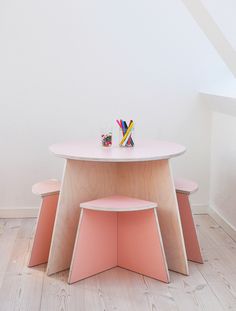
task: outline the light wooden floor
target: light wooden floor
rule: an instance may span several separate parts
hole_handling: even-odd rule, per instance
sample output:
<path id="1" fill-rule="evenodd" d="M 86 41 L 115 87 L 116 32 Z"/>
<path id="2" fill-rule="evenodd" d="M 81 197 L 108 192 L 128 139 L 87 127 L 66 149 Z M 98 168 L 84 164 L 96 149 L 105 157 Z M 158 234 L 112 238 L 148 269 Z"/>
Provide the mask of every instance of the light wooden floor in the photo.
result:
<path id="1" fill-rule="evenodd" d="M 167 284 L 118 268 L 103 273 L 70 286 L 66 284 L 68 270 L 48 278 L 45 274 L 45 265 L 32 269 L 26 268 L 35 220 L 31 219 L 17 220 L 0 220 L 0 311 L 24 310 L 35 311 L 39 310 L 46 311 L 97 311 L 114 310 L 131 311 L 168 311 L 177 310 L 182 311 L 207 310 L 211 311 L 226 310 L 236 310 L 236 244 L 208 215 L 199 215 L 195 217 L 205 261 L 204 265 L 190 263 L 190 276 L 186 277 L 171 271 L 171 283 Z"/>

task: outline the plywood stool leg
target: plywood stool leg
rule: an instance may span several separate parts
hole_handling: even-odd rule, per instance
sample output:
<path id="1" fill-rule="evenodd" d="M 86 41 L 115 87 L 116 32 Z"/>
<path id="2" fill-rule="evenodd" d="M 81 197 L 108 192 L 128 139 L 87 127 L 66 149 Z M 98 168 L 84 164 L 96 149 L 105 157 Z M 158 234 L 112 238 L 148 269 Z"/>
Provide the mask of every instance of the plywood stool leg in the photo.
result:
<path id="1" fill-rule="evenodd" d="M 189 201 L 189 196 L 186 194 L 177 192 L 177 196 L 180 214 L 182 226 L 184 237 L 186 249 L 187 256 L 188 260 L 200 263 L 203 263 L 203 261 L 197 236 L 197 235 L 194 222 Z"/>
<path id="2" fill-rule="evenodd" d="M 118 213 L 118 266 L 162 281 L 168 283 L 169 281 L 169 275 L 162 240 L 157 216 L 155 208 L 149 210 L 130 212 L 124 212 Z"/>
<path id="3" fill-rule="evenodd" d="M 111 212 L 95 211 L 83 209 L 81 213 L 74 250 L 69 275 L 68 283 L 72 283 L 117 266 L 117 212 Z"/>
<path id="4" fill-rule="evenodd" d="M 42 197 L 42 201 L 36 226 L 35 234 L 32 248 L 30 258 L 28 265 L 30 267 L 44 263 L 48 261 L 49 252 L 50 248 L 53 229 L 55 218 L 58 200 L 58 194 L 51 195 Z"/>

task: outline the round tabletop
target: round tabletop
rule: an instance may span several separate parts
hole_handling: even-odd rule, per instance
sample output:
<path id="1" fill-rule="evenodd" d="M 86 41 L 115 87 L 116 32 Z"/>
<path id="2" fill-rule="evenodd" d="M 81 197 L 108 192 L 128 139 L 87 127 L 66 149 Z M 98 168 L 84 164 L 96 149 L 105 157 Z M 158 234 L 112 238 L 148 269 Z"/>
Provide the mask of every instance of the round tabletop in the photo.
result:
<path id="1" fill-rule="evenodd" d="M 184 146 L 174 143 L 164 141 L 152 140 L 145 140 L 141 141 L 137 141 L 134 147 L 122 147 L 116 146 L 108 147 L 104 147 L 94 141 L 78 141 L 61 143 L 55 144 L 50 147 L 50 151 L 57 156 L 67 159 L 90 161 L 113 162 L 130 162 L 149 161 L 167 159 L 183 154 L 187 150 Z"/>

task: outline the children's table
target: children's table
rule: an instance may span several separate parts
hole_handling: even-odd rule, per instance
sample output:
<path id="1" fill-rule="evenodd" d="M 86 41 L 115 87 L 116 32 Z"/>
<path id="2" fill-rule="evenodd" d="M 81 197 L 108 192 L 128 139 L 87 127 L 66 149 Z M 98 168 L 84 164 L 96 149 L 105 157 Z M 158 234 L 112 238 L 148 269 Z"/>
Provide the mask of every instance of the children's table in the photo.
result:
<path id="1" fill-rule="evenodd" d="M 173 143 L 155 140 L 141 141 L 136 143 L 135 147 L 103 147 L 96 142 L 92 141 L 81 141 L 61 143 L 52 145 L 50 149 L 54 155 L 65 159 L 65 165 L 56 216 L 47 270 L 48 275 L 70 268 L 72 255 L 80 213 L 80 203 L 112 195 L 122 195 L 150 201 L 158 203 L 158 214 L 168 268 L 172 270 L 183 274 L 188 275 L 188 267 L 183 235 L 178 208 L 176 195 L 170 163 L 170 159 L 184 153 L 186 149 L 183 146 Z"/>

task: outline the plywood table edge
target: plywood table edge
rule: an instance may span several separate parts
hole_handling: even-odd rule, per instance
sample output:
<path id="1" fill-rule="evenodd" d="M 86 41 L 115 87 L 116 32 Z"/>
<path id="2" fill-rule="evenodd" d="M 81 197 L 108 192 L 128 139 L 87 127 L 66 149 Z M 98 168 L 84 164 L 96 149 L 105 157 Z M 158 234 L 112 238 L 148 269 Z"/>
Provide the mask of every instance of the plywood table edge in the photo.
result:
<path id="1" fill-rule="evenodd" d="M 97 155 L 92 156 L 84 155 L 76 155 L 61 151 L 57 150 L 58 146 L 61 145 L 63 146 L 63 143 L 59 143 L 53 144 L 49 147 L 50 152 L 54 155 L 58 157 L 72 160 L 76 160 L 96 162 L 140 162 L 160 160 L 165 160 L 173 158 L 181 155 L 186 152 L 186 147 L 172 142 L 164 141 L 153 140 L 154 144 L 156 142 L 172 145 L 175 147 L 178 146 L 178 150 L 173 152 L 167 152 L 161 155 L 156 155 L 154 154 L 145 156 L 145 155 L 130 154 L 129 157 L 120 157 L 119 155 L 107 156 L 102 155 L 96 156 Z M 119 150 L 123 149 L 126 150 L 130 149 L 131 150 L 136 150 L 134 149 L 140 150 L 140 145 L 132 147 L 126 148 L 122 148 L 116 145 L 109 147 L 103 147 L 99 145 L 95 142 L 91 141 L 92 146 L 100 149 L 104 151 L 107 150 Z M 74 144 L 82 143 L 80 144 L 86 143 L 83 141 L 79 142 L 74 142 Z M 161 144 L 158 148 L 162 148 Z M 147 148 L 145 145 L 142 147 Z M 151 140 L 150 144 L 153 142 Z M 83 147 L 87 147 L 86 145 Z"/>
<path id="2" fill-rule="evenodd" d="M 54 152 L 50 149 L 51 153 L 56 156 L 60 158 L 71 160 L 76 160 L 94 162 L 107 162 L 112 163 L 112 162 L 116 163 L 125 162 L 143 162 L 152 161 L 167 160 L 181 155 L 185 153 L 186 151 L 186 149 L 181 152 L 177 153 L 176 153 L 173 155 L 168 155 L 159 157 L 143 158 L 130 159 L 130 158 L 117 159 L 115 158 L 111 159 L 99 158 L 91 158 L 93 159 L 86 157 L 79 157 L 64 155 L 59 154 Z"/>

